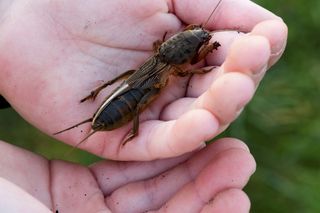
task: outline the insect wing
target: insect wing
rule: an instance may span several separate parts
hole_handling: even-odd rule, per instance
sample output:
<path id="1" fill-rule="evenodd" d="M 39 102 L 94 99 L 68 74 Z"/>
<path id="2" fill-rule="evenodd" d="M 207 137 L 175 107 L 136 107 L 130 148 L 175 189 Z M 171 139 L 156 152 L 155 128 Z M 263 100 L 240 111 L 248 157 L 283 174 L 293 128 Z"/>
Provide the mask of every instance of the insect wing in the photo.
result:
<path id="1" fill-rule="evenodd" d="M 105 100 L 101 105 L 98 110 L 95 114 L 93 118 L 92 124 L 93 123 L 94 123 L 96 119 L 100 114 L 110 103 L 112 101 L 117 97 L 122 94 L 129 90 L 130 88 L 128 84 L 127 84 L 125 80 L 121 85 L 114 90 Z"/>
<path id="2" fill-rule="evenodd" d="M 142 66 L 140 66 L 138 70 L 129 77 L 126 81 L 128 85 L 132 88 L 152 88 L 154 83 L 158 82 L 161 77 L 162 72 L 164 72 L 169 66 L 165 63 L 161 62 L 156 56 L 153 56 L 148 59 Z"/>

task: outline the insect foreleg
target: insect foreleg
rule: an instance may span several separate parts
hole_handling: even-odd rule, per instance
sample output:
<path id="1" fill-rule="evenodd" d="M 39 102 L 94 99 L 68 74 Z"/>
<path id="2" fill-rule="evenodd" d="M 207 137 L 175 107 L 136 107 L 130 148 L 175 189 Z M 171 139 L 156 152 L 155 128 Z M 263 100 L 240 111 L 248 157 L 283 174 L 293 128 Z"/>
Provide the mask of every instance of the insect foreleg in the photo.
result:
<path id="1" fill-rule="evenodd" d="M 175 72 L 174 70 L 173 75 L 181 77 L 184 77 L 190 74 L 204 74 L 210 72 L 215 67 L 211 67 L 209 68 L 196 68 L 187 70 L 175 69 Z"/>
<path id="2" fill-rule="evenodd" d="M 133 122 L 133 126 L 130 132 L 126 137 L 122 144 L 123 145 L 124 145 L 138 135 L 139 127 L 139 115 L 140 111 L 154 99 L 159 93 L 160 89 L 156 88 L 155 88 L 151 90 L 142 97 L 135 110 L 133 113 L 134 113 Z"/>
<path id="3" fill-rule="evenodd" d="M 215 41 L 214 43 L 210 43 L 206 45 L 203 45 L 197 54 L 192 58 L 191 63 L 192 65 L 195 64 L 205 58 L 208 54 L 214 50 L 216 50 L 221 46 L 219 42 Z"/>
<path id="4" fill-rule="evenodd" d="M 166 31 L 163 36 L 162 40 L 158 40 L 154 42 L 153 43 L 153 51 L 156 52 L 157 52 L 161 45 L 165 40 L 167 33 Z"/>
<path id="5" fill-rule="evenodd" d="M 126 79 L 127 78 L 135 72 L 135 70 L 129 70 L 125 72 L 111 80 L 105 83 L 94 90 L 90 92 L 90 94 L 84 98 L 80 100 L 81 103 L 90 99 L 94 100 L 96 97 L 100 92 L 102 90 L 108 86 L 111 85 L 116 82 L 122 79 Z"/>

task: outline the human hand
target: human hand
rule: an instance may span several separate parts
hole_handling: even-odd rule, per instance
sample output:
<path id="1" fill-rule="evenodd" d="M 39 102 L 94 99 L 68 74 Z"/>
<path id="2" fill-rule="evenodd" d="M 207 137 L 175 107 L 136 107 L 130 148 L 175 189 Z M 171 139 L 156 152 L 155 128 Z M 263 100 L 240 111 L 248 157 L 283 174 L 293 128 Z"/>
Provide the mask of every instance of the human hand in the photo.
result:
<path id="1" fill-rule="evenodd" d="M 225 138 L 217 141 L 206 148 L 196 152 L 169 159 L 146 162 L 122 162 L 102 161 L 88 168 L 78 165 L 57 160 L 50 161 L 33 153 L 0 141 L 0 163 L 1 167 L 0 174 L 0 200 L 1 212 L 59 212 L 63 213 L 72 212 L 82 213 L 95 212 L 145 212 L 149 211 L 160 212 L 239 212 L 249 212 L 250 202 L 242 189 L 255 169 L 255 163 L 245 144 L 238 140 L 229 138 Z"/>
<path id="2" fill-rule="evenodd" d="M 199 24 L 208 18 L 217 1 L 211 0 L 193 1 L 189 0 L 179 1 L 136 1 L 130 4 L 128 0 L 110 1 L 50 1 L 34 0 L 26 2 L 14 1 L 3 15 L 1 26 L 0 51 L 1 79 L 0 92 L 25 119 L 49 135 L 85 119 L 91 117 L 104 98 L 114 87 L 108 88 L 100 94 L 94 102 L 79 104 L 80 100 L 103 81 L 109 80 L 126 70 L 137 68 L 152 52 L 152 43 L 163 36 L 164 32 L 175 33 L 183 28 L 181 21 L 187 24 L 194 23 Z M 250 33 L 246 35 L 234 31 L 216 32 L 213 39 L 219 41 L 222 46 L 207 58 L 200 66 L 221 66 L 204 75 L 195 75 L 190 78 L 171 78 L 169 84 L 158 99 L 142 113 L 140 127 L 138 136 L 122 147 L 121 142 L 131 128 L 131 123 L 111 132 L 98 132 L 82 144 L 81 148 L 106 158 L 120 160 L 149 160 L 177 156 L 191 151 L 203 146 L 205 141 L 214 137 L 226 128 L 238 115 L 251 98 L 259 82 L 268 68 L 279 59 L 285 47 L 287 32 L 286 25 L 271 13 L 249 1 L 238 1 L 224 0 L 207 26 L 210 30 L 230 29 Z M 77 144 L 91 130 L 88 124 L 61 134 L 57 138 L 72 145 Z"/>

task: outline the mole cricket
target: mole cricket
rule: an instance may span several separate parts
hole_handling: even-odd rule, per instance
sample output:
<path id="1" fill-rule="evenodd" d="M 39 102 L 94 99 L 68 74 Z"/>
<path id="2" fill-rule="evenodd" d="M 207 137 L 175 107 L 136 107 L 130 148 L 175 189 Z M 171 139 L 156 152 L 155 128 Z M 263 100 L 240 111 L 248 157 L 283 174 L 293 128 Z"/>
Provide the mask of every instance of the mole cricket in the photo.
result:
<path id="1" fill-rule="evenodd" d="M 154 55 L 150 57 L 136 70 L 129 70 L 102 85 L 94 90 L 79 102 L 83 102 L 90 99 L 94 100 L 101 90 L 121 79 L 125 79 L 120 85 L 108 95 L 97 110 L 92 117 L 63 130 L 53 134 L 56 135 L 76 127 L 87 122 L 91 122 L 91 128 L 93 131 L 80 141 L 77 146 L 79 145 L 96 132 L 101 131 L 110 131 L 120 127 L 133 120 L 133 126 L 130 132 L 122 142 L 122 146 L 139 134 L 139 115 L 160 93 L 163 88 L 167 85 L 170 75 L 183 76 L 191 74 L 206 73 L 212 71 L 204 68 L 185 70 L 185 67 L 190 64 L 193 65 L 205 58 L 207 54 L 217 49 L 221 45 L 216 41 L 210 44 L 209 42 L 212 37 L 209 31 L 204 28 L 222 1 L 219 1 L 209 16 L 204 25 L 189 25 L 183 31 L 176 34 L 165 41 L 166 32 L 161 40 L 155 41 L 153 44 Z"/>

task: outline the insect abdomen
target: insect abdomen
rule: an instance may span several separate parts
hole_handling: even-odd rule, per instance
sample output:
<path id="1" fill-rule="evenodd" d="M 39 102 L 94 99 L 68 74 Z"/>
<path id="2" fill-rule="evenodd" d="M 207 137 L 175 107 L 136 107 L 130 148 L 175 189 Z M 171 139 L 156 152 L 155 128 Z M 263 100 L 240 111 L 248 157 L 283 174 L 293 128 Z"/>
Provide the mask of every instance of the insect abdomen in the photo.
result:
<path id="1" fill-rule="evenodd" d="M 134 115 L 134 113 L 133 113 L 141 99 L 144 95 L 144 91 L 140 89 L 132 89 L 121 95 L 109 103 L 106 107 L 99 115 L 96 119 L 92 127 L 95 130 L 112 130 L 117 128 L 125 124 L 131 120 L 133 119 Z"/>

